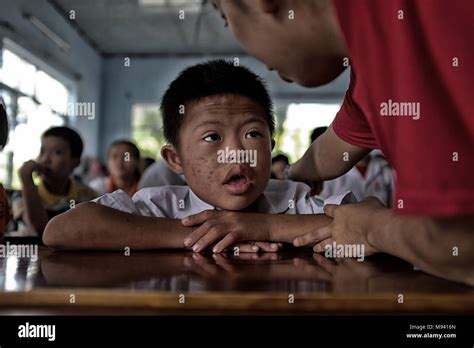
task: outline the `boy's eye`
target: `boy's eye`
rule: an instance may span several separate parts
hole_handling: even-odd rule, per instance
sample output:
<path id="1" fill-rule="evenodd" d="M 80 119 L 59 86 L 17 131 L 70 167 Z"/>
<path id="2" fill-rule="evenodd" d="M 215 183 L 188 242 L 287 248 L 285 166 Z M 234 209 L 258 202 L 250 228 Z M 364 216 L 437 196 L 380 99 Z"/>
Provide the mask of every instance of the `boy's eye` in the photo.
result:
<path id="1" fill-rule="evenodd" d="M 246 138 L 256 138 L 261 136 L 261 133 L 255 130 L 251 131 L 250 131 L 246 134 Z"/>
<path id="2" fill-rule="evenodd" d="M 55 153 L 57 155 L 61 155 L 62 153 L 62 151 L 60 150 L 56 150 Z"/>
<path id="3" fill-rule="evenodd" d="M 217 133 L 213 133 L 211 134 L 210 134 L 203 138 L 204 141 L 209 142 L 217 141 L 221 138 L 220 137 Z"/>

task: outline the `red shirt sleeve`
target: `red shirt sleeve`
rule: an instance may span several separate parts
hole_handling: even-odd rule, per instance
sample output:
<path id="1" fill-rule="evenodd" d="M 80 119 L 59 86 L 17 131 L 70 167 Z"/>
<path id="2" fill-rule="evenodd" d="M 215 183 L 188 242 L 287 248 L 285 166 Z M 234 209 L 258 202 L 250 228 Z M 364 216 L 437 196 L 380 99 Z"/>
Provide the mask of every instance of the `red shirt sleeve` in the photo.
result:
<path id="1" fill-rule="evenodd" d="M 378 145 L 367 120 L 354 100 L 353 95 L 355 88 L 356 80 L 355 75 L 351 70 L 350 84 L 345 96 L 343 103 L 333 122 L 332 126 L 334 131 L 337 135 L 339 137 L 346 142 L 356 146 L 373 149 L 378 147 Z"/>

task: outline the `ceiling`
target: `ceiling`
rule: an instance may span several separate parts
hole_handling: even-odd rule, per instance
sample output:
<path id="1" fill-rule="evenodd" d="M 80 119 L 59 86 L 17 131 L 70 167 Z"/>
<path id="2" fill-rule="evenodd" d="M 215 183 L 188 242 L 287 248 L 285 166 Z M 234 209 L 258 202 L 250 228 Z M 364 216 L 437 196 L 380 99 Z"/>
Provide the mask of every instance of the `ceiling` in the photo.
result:
<path id="1" fill-rule="evenodd" d="M 213 8 L 210 0 L 201 6 L 201 0 L 49 0 L 57 9 L 69 18 L 71 11 L 74 11 L 76 26 L 85 38 L 99 51 L 105 56 L 139 55 L 143 56 L 220 54 L 225 55 L 242 55 L 243 52 L 224 24 L 218 13 Z M 180 12 L 184 10 L 184 19 L 180 19 Z"/>

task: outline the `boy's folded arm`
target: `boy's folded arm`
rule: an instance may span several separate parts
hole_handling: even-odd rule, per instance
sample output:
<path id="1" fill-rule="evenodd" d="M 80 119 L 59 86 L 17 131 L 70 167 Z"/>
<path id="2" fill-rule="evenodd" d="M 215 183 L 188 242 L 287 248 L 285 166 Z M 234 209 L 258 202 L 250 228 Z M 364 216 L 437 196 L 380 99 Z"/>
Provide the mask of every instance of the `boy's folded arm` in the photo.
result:
<path id="1" fill-rule="evenodd" d="M 184 248 L 183 240 L 194 228 L 182 226 L 179 220 L 173 219 L 141 216 L 124 212 L 92 202 L 85 202 L 66 212 L 55 217 L 47 224 L 43 236 L 43 243 L 52 249 L 61 250 L 123 250 L 127 247 L 133 249 Z"/>

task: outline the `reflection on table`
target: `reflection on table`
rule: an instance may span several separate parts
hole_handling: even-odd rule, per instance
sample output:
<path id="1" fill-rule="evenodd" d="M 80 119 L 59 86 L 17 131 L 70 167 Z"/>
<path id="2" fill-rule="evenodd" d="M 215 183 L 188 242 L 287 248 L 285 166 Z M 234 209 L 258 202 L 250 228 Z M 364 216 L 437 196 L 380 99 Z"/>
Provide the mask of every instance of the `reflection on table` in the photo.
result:
<path id="1" fill-rule="evenodd" d="M 380 310 L 389 311 L 404 310 L 397 302 L 397 295 L 404 294 L 407 304 L 410 300 L 418 302 L 412 304 L 417 311 L 424 308 L 429 311 L 444 308 L 450 303 L 454 311 L 474 311 L 474 289 L 467 286 L 430 276 L 422 272 L 414 270 L 412 265 L 387 255 L 378 255 L 359 262 L 354 259 L 328 259 L 309 250 L 290 249 L 279 253 L 226 255 L 203 254 L 181 251 L 133 252 L 128 256 L 119 252 L 54 252 L 40 246 L 38 260 L 10 256 L 0 260 L 0 300 L 1 306 L 32 305 L 54 305 L 52 294 L 84 293 L 90 297 L 99 296 L 105 302 L 119 294 L 125 296 L 124 303 L 132 296 L 139 302 L 150 296 L 154 299 L 170 299 L 179 294 L 204 298 L 209 302 L 216 298 L 225 310 L 227 302 L 231 307 L 237 305 L 231 301 L 245 301 L 246 296 L 253 296 L 254 303 L 264 303 L 288 298 L 291 293 L 301 303 L 302 299 L 319 308 L 350 309 Z M 429 305 L 422 308 L 416 307 L 423 305 L 423 300 Z M 38 304 L 32 300 L 37 295 Z M 97 306 L 92 301 L 89 306 Z"/>

